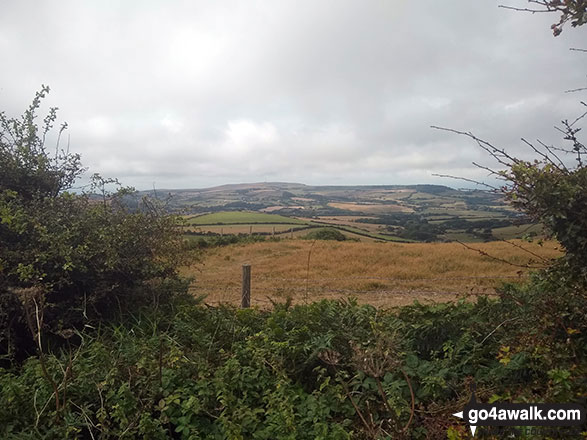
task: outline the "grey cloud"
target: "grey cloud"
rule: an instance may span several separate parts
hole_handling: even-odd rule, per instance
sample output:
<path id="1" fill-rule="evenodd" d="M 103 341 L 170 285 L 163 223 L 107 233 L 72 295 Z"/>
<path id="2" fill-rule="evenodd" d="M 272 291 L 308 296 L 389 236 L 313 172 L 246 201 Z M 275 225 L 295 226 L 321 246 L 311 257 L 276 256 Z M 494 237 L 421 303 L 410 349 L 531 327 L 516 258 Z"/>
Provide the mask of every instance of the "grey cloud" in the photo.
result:
<path id="1" fill-rule="evenodd" d="M 242 181 L 278 180 L 311 183 L 362 183 L 366 184 L 448 182 L 431 176 L 435 173 L 457 174 L 464 177 L 484 178 L 486 173 L 473 167 L 470 161 L 483 161 L 483 155 L 466 139 L 429 129 L 430 124 L 471 131 L 517 153 L 528 154 L 518 138 L 541 138 L 548 142 L 560 142 L 552 126 L 564 117 L 572 117 L 580 111 L 578 94 L 564 94 L 565 89 L 586 86 L 587 56 L 567 49 L 584 46 L 584 29 L 568 29 L 555 39 L 548 30 L 554 16 L 531 16 L 497 8 L 498 2 L 451 1 L 260 1 L 175 1 L 81 2 L 70 0 L 57 3 L 46 1 L 1 2 L 0 53 L 7 62 L 0 71 L 0 99 L 2 110 L 18 115 L 42 82 L 53 87 L 48 102 L 61 108 L 60 116 L 69 123 L 72 148 L 82 153 L 84 163 L 94 172 L 115 176 L 136 187 L 194 187 Z"/>

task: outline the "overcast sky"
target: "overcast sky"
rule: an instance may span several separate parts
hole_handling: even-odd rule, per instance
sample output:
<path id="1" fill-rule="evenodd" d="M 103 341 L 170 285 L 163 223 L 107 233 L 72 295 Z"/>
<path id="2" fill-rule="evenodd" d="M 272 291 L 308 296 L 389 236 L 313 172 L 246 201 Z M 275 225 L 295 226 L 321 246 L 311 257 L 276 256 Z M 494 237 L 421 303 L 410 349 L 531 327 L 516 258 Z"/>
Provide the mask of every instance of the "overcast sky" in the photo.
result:
<path id="1" fill-rule="evenodd" d="M 315 184 L 378 184 L 433 183 L 464 186 L 457 182 L 432 176 L 433 172 L 482 179 L 486 173 L 472 167 L 471 161 L 492 164 L 468 139 L 428 128 L 434 124 L 469 131 L 522 154 L 520 136 L 557 144 L 560 138 L 552 127 L 562 119 L 580 115 L 582 95 L 563 93 L 568 89 L 587 86 L 587 54 L 569 51 L 569 47 L 587 47 L 587 28 L 567 28 L 555 39 L 549 28 L 558 17 L 548 14 L 528 15 L 498 8 L 498 0 L 337 0 L 79 1 L 0 0 L 0 109 L 13 116 L 20 115 L 42 83 L 52 87 L 46 105 L 59 107 L 60 120 L 69 122 L 70 146 L 90 169 L 138 188 L 193 188 L 240 182 L 281 181 Z M 509 0 L 509 4 L 527 6 L 524 0 Z"/>

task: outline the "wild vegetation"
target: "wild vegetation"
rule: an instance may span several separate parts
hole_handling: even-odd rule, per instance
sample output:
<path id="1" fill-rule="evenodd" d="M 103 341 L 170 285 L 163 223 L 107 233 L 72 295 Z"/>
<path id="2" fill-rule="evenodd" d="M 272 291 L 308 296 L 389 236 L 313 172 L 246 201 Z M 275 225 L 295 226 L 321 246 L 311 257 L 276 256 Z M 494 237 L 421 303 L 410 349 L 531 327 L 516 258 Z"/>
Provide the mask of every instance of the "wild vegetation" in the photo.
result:
<path id="1" fill-rule="evenodd" d="M 186 246 L 179 218 L 165 214 L 156 202 L 145 200 L 130 209 L 121 200 L 130 190 L 107 193 L 112 181 L 95 175 L 91 195 L 72 192 L 72 185 L 83 170 L 78 155 L 48 151 L 46 140 L 57 115 L 52 109 L 39 128 L 35 114 L 48 89 L 44 87 L 21 119 L 0 115 L 0 433 L 2 439 L 139 439 L 464 439 L 470 434 L 452 414 L 463 409 L 473 383 L 482 402 L 575 402 L 587 397 L 587 219 L 587 174 L 584 161 L 587 150 L 577 137 L 583 116 L 561 124 L 568 147 L 532 146 L 540 158 L 528 163 L 468 133 L 500 166 L 494 172 L 505 181 L 500 191 L 515 207 L 546 228 L 561 247 L 562 255 L 553 261 L 533 248 L 521 252 L 545 263 L 523 283 L 504 283 L 493 296 L 439 304 L 415 304 L 393 309 L 380 309 L 348 299 L 295 305 L 275 302 L 269 310 L 204 305 L 201 299 L 186 294 L 187 282 L 178 274 Z M 584 24 L 585 2 L 534 2 L 564 13 L 554 33 L 568 20 L 575 26 Z M 433 244 L 385 245 L 403 252 L 429 252 Z M 563 428 L 537 438 L 573 438 L 586 434 Z M 331 243 L 347 251 L 364 243 Z M 519 438 L 538 437 L 520 427 Z M 317 265 L 326 257 L 315 247 Z M 309 248 L 307 253 L 306 274 L 312 268 Z M 476 264 L 487 264 L 492 257 L 484 256 Z M 222 248 L 237 253 L 237 247 Z"/>
<path id="2" fill-rule="evenodd" d="M 143 209 L 129 212 L 114 194 L 103 193 L 102 200 L 66 192 L 67 186 L 45 185 L 50 176 L 61 176 L 60 162 L 49 158 L 35 128 L 15 144 L 3 138 L 2 151 L 13 171 L 2 176 L 27 174 L 28 179 L 6 178 L 2 181 L 2 299 L 3 352 L 0 373 L 0 435 L 6 439 L 48 438 L 156 438 L 211 439 L 466 438 L 466 428 L 450 414 L 460 410 L 469 397 L 469 385 L 476 383 L 478 398 L 484 401 L 575 401 L 587 393 L 585 291 L 587 283 L 581 261 L 584 247 L 574 245 L 584 238 L 581 198 L 583 167 L 562 172 L 548 185 L 560 184 L 566 203 L 542 205 L 536 198 L 549 196 L 546 190 L 526 199 L 521 192 L 517 203 L 550 228 L 565 254 L 522 285 L 504 284 L 493 296 L 445 304 L 414 305 L 387 310 L 343 300 L 334 300 L 295 305 L 276 302 L 268 309 L 238 310 L 229 306 L 204 306 L 200 300 L 185 294 L 186 283 L 178 276 L 183 233 L 175 218 L 161 214 L 147 200 Z M 430 244 L 372 244 L 405 253 L 430 253 Z M 517 164 L 516 173 L 554 176 L 552 168 L 539 163 Z M 315 247 L 312 277 L 327 259 L 324 247 Z M 450 260 L 438 253 L 436 273 L 451 273 Z M 529 249 L 542 262 L 556 255 Z M 365 243 L 336 243 L 348 251 Z M 529 186 L 513 187 L 507 193 L 512 197 Z M 490 257 L 478 256 L 478 265 L 494 263 Z M 34 126 L 34 116 L 23 122 Z M 107 181 L 97 178 L 98 189 Z M 274 245 L 296 245 L 293 241 Z M 423 273 L 434 269 L 422 266 Z"/>
<path id="3" fill-rule="evenodd" d="M 294 439 L 403 438 L 467 438 L 466 430 L 451 414 L 462 409 L 469 398 L 469 384 L 476 383 L 478 398 L 484 401 L 573 401 L 585 393 L 584 318 L 578 309 L 563 317 L 559 313 L 568 299 L 543 295 L 557 287 L 545 279 L 535 279 L 532 287 L 505 286 L 499 299 L 430 306 L 413 305 L 392 313 L 346 301 L 325 301 L 302 306 L 276 305 L 272 311 L 238 310 L 229 307 L 203 308 L 192 301 L 182 304 L 176 301 L 173 312 L 137 312 L 129 321 L 77 334 L 70 347 L 48 354 L 44 364 L 60 393 L 60 405 L 56 406 L 53 387 L 43 378 L 41 359 L 33 356 L 19 366 L 0 372 L 0 425 L 3 438 L 146 438 L 223 439 L 227 438 Z M 553 309 L 560 321 L 552 323 Z"/>
<path id="4" fill-rule="evenodd" d="M 13 118 L 0 114 L 0 276 L 0 356 L 8 360 L 19 359 L 43 349 L 54 340 L 59 345 L 65 341 L 66 335 L 96 321 L 122 314 L 142 304 L 163 301 L 184 283 L 178 276 L 177 269 L 182 260 L 184 243 L 178 227 L 180 219 L 166 214 L 156 201 L 143 200 L 137 210 L 130 211 L 120 200 L 132 189 L 122 188 L 111 194 L 107 188 L 117 181 L 92 175 L 88 193 L 76 194 L 70 191 L 75 181 L 84 171 L 78 155 L 60 151 L 58 143 L 54 154 L 48 150 L 47 140 L 56 118 L 56 109 L 51 109 L 41 125 L 37 126 L 37 110 L 50 88 L 44 86 L 21 118 Z M 89 196 L 100 193 L 99 198 Z"/>

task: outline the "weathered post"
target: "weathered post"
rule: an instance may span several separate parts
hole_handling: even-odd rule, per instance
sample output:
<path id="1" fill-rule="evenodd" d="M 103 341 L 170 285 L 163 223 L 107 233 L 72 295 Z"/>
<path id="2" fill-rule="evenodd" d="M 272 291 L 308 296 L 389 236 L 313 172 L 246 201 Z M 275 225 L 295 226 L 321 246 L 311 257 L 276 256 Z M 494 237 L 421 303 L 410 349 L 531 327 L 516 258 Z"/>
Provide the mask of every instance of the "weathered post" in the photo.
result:
<path id="1" fill-rule="evenodd" d="M 291 227 L 290 230 L 290 238 L 293 239 L 293 227 Z"/>
<path id="2" fill-rule="evenodd" d="M 272 231 L 272 237 L 276 236 L 275 235 L 275 226 L 273 226 Z"/>
<path id="3" fill-rule="evenodd" d="M 249 235 L 252 235 L 252 230 L 253 228 L 251 224 L 249 231 Z"/>
<path id="4" fill-rule="evenodd" d="M 242 297 L 241 308 L 250 308 L 251 286 L 251 266 L 248 264 L 243 264 L 242 269 L 243 269 L 242 284 Z"/>

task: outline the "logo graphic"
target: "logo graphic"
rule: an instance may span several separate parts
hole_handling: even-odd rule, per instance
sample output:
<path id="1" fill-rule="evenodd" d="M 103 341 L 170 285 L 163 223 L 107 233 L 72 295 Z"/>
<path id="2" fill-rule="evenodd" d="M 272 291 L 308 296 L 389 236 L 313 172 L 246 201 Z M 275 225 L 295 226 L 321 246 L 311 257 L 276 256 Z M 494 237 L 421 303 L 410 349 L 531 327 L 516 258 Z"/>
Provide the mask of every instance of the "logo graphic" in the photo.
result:
<path id="1" fill-rule="evenodd" d="M 471 397 L 464 410 L 453 415 L 462 419 L 469 425 L 472 434 L 474 437 L 478 426 L 532 426 L 565 427 L 580 426 L 586 422 L 586 411 L 584 407 L 578 404 L 569 403 L 553 404 L 503 403 L 485 404 L 477 402 L 475 392 L 476 388 L 473 384 Z"/>

